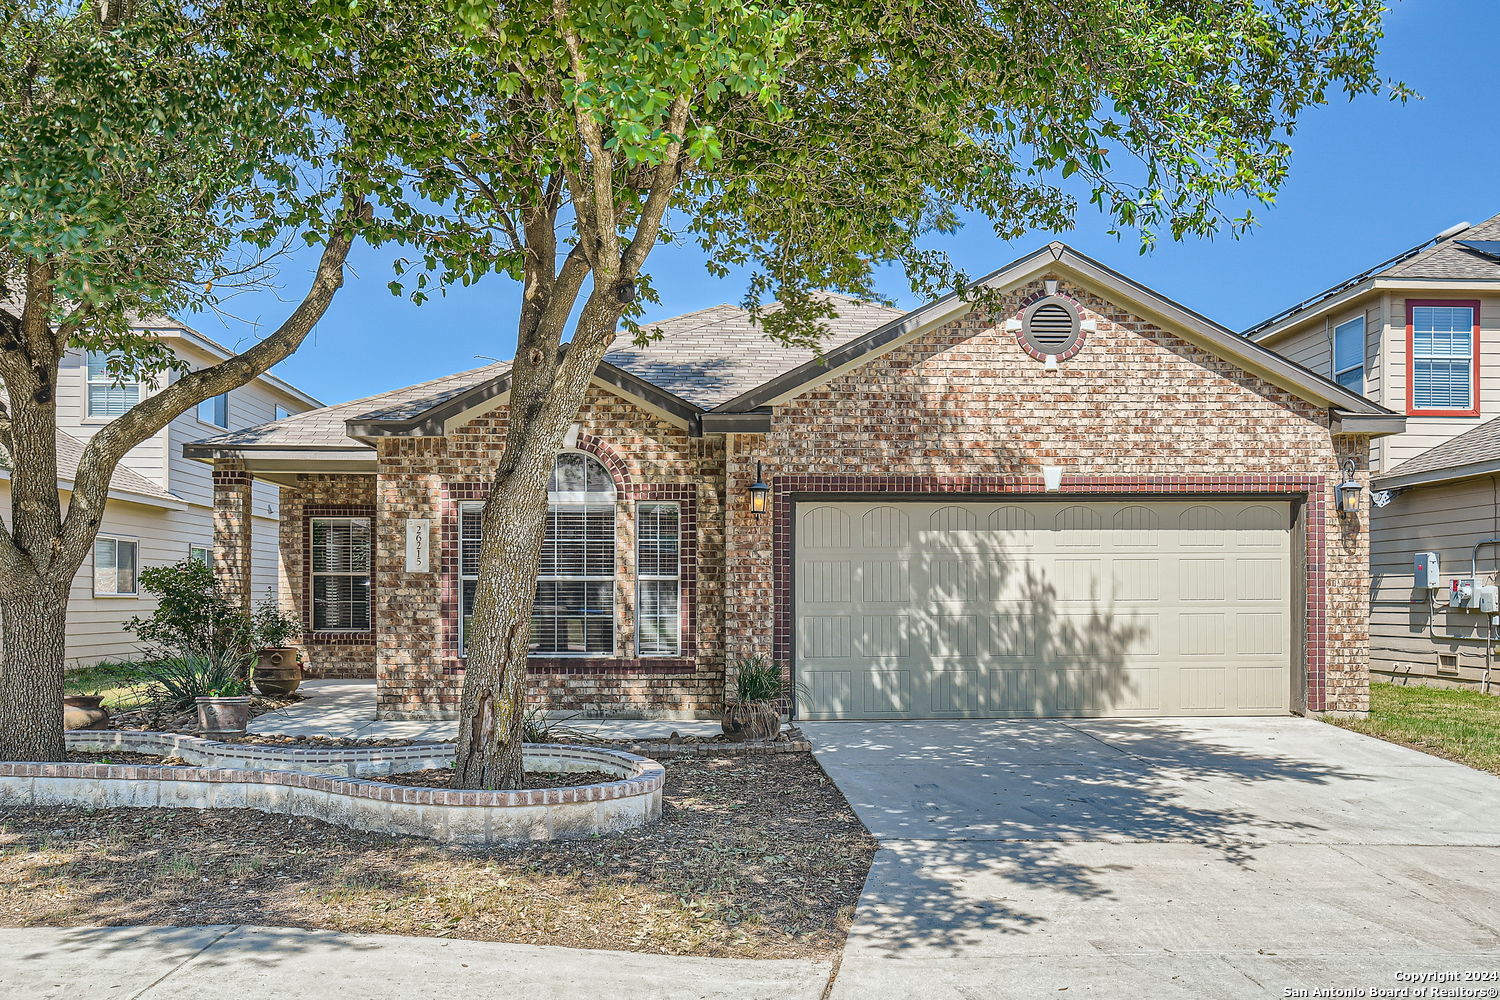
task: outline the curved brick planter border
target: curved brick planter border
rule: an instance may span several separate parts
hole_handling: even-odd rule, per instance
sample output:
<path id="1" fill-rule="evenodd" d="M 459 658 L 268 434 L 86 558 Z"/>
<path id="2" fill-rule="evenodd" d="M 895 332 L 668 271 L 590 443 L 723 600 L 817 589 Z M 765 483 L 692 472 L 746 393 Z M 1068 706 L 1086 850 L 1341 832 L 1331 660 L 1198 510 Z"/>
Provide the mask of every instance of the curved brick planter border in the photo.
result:
<path id="1" fill-rule="evenodd" d="M 460 791 L 284 770 L 146 765 L 0 762 L 0 808 L 62 805 L 95 808 L 250 808 L 265 812 L 306 816 L 365 831 L 420 836 L 447 842 L 491 844 L 573 838 L 639 827 L 660 819 L 664 768 L 653 760 L 617 751 L 546 744 L 526 746 L 527 765 L 533 769 L 616 771 L 622 780 L 586 786 L 508 791 Z M 174 734 L 138 733 L 89 733 L 94 736 L 166 737 L 156 744 L 160 751 L 174 740 L 206 741 Z M 345 748 L 341 752 L 418 749 L 406 748 Z M 135 742 L 130 749 L 143 753 L 145 742 Z M 114 742 L 113 748 L 126 749 L 124 742 Z"/>
<path id="2" fill-rule="evenodd" d="M 242 769 L 269 769 L 352 777 L 367 777 L 449 766 L 455 756 L 454 743 L 431 743 L 386 747 L 342 747 L 320 746 L 299 747 L 215 741 L 192 735 L 166 732 L 98 730 L 66 733 L 68 748 L 95 751 L 114 750 L 177 756 L 195 765 Z M 619 767 L 605 767 L 612 771 Z"/>

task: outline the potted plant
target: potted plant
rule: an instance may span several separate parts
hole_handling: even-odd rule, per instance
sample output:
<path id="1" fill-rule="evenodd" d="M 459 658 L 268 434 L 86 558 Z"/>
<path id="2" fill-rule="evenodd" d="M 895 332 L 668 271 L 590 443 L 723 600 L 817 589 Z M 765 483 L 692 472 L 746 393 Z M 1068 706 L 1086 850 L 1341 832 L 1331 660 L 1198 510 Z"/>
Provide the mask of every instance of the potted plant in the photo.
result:
<path id="1" fill-rule="evenodd" d="M 785 693 L 785 684 L 780 669 L 766 658 L 757 656 L 739 660 L 736 684 L 737 700 L 726 704 L 722 720 L 722 731 L 730 740 L 741 741 L 774 739 L 780 733 L 781 717 L 777 703 Z"/>
<path id="2" fill-rule="evenodd" d="M 257 606 L 253 618 L 253 633 L 257 648 L 253 677 L 255 686 L 261 694 L 271 696 L 285 696 L 294 693 L 300 685 L 302 674 L 300 652 L 287 644 L 301 634 L 301 626 L 296 619 L 284 613 L 272 598 L 268 597 Z"/>
<path id="3" fill-rule="evenodd" d="M 209 689 L 207 693 L 194 699 L 197 710 L 200 730 L 207 736 L 241 735 L 245 733 L 249 719 L 250 700 L 243 680 L 236 679 Z"/>
<path id="4" fill-rule="evenodd" d="M 196 708 L 201 731 L 209 735 L 236 735 L 244 732 L 248 723 L 250 701 L 245 680 L 247 657 L 240 651 L 222 650 L 213 655 L 186 654 L 165 658 L 153 666 L 149 676 L 161 692 L 161 700 L 165 705 L 178 710 Z"/>

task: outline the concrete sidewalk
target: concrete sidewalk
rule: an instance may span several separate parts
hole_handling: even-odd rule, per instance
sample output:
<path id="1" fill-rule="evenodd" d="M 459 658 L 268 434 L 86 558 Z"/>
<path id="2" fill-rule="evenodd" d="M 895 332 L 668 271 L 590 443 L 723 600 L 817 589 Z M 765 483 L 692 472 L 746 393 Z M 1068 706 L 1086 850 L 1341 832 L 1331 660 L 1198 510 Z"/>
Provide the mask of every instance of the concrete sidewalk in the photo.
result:
<path id="1" fill-rule="evenodd" d="M 248 728 L 253 733 L 299 736 L 323 736 L 336 738 L 453 740 L 457 738 L 457 720 L 378 721 L 375 710 L 375 682 L 371 680 L 312 680 L 303 682 L 298 691 L 305 699 L 287 708 L 267 713 L 252 720 Z M 706 736 L 721 732 L 718 721 L 655 719 L 591 719 L 580 716 L 562 722 L 566 728 L 602 738 L 667 738 L 674 731 L 683 735 Z"/>
<path id="2" fill-rule="evenodd" d="M 230 925 L 224 926 L 0 929 L 0 997 L 6 1000 L 93 997 L 121 1000 L 194 1000 L 204 997 L 266 997 L 284 1000 L 386 1000 L 438 997 L 510 998 L 553 1000 L 638 996 L 664 1000 L 819 1000 L 829 977 L 830 963 L 795 960 L 747 960 L 676 957 L 431 938 L 414 938 Z"/>

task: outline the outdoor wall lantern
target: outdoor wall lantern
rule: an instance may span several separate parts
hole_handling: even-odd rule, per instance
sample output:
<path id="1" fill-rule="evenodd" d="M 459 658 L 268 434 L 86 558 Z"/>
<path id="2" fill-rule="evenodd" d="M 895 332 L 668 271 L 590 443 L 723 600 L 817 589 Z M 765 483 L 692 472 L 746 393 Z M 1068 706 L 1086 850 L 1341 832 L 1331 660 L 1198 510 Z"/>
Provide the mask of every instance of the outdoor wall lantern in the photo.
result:
<path id="1" fill-rule="evenodd" d="M 758 516 L 762 514 L 767 510 L 770 487 L 764 482 L 761 462 L 758 459 L 756 477 L 755 481 L 748 489 L 750 496 L 750 506 L 752 513 Z"/>
<path id="2" fill-rule="evenodd" d="M 1337 486 L 1337 506 L 1340 514 L 1351 515 L 1359 512 L 1363 487 L 1356 479 L 1356 461 L 1351 458 L 1344 463 L 1343 469 L 1344 481 Z"/>

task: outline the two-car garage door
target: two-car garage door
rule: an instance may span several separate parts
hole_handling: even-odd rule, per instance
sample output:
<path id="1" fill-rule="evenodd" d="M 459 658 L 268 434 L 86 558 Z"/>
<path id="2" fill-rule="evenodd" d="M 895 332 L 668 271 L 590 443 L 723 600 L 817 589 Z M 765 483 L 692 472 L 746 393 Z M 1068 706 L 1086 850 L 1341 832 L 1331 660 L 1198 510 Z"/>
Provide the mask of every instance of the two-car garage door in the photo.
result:
<path id="1" fill-rule="evenodd" d="M 1225 715 L 1286 714 L 1291 704 L 1293 652 L 1291 506 L 1262 500 L 954 502 L 800 502 L 796 509 L 794 605 L 798 712 L 804 719 Z"/>

